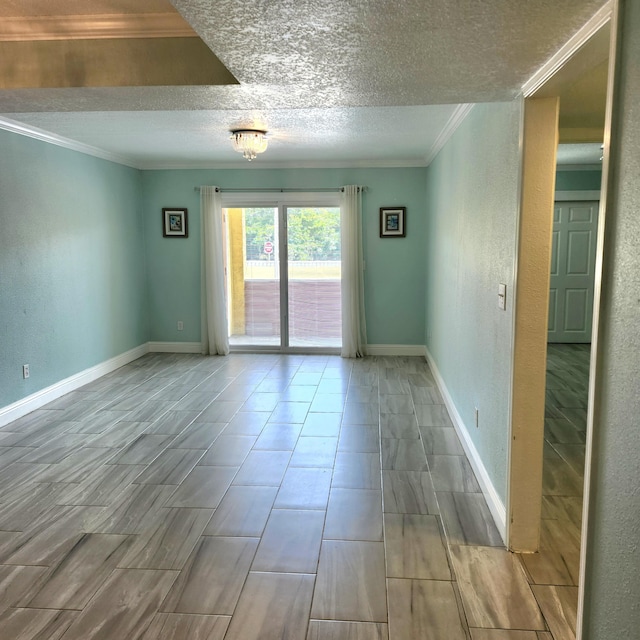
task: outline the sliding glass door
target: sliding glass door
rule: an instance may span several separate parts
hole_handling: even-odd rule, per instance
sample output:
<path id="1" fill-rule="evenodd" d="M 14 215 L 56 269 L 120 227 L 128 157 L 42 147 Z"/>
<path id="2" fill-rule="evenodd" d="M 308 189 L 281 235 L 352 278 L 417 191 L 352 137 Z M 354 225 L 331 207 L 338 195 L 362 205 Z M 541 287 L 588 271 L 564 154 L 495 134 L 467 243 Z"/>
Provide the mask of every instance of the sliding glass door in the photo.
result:
<path id="1" fill-rule="evenodd" d="M 284 350 L 333 349 L 341 347 L 341 297 L 340 206 L 320 206 L 279 203 L 275 205 L 225 207 L 227 280 L 229 331 L 229 341 L 232 348 L 254 347 Z"/>

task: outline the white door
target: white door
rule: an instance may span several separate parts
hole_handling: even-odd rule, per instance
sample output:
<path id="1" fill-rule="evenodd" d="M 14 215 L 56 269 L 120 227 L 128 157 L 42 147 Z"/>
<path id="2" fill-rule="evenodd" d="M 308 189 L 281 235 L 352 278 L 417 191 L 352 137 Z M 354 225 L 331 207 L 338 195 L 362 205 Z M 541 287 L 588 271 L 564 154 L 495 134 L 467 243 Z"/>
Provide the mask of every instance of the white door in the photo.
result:
<path id="1" fill-rule="evenodd" d="M 554 208 L 553 240 L 552 249 L 550 287 L 548 341 L 552 343 L 591 343 L 593 301 L 594 295 L 594 273 L 596 250 L 598 202 L 556 202 Z"/>

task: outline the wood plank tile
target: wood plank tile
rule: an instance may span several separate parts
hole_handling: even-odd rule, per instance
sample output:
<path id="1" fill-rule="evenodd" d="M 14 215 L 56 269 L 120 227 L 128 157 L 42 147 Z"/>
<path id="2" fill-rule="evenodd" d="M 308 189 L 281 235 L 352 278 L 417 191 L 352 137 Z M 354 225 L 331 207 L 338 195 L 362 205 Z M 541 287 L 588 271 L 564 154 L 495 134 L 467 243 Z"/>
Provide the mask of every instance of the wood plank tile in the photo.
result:
<path id="1" fill-rule="evenodd" d="M 428 455 L 427 459 L 434 487 L 436 491 L 458 492 L 467 492 L 480 493 L 481 489 L 476 479 L 471 466 L 465 456 L 435 455 Z"/>
<path id="2" fill-rule="evenodd" d="M 174 439 L 170 444 L 171 448 L 186 449 L 208 449 L 217 439 L 227 426 L 226 423 L 193 422 Z"/>
<path id="3" fill-rule="evenodd" d="M 429 469 L 424 451 L 420 443 L 413 440 L 392 438 L 394 439 L 384 438 L 381 441 L 382 453 L 382 468 L 390 470 L 401 470 L 428 471 Z"/>
<path id="4" fill-rule="evenodd" d="M 260 539 L 254 538 L 202 537 L 200 541 L 192 553 L 160 609 L 162 612 L 173 613 L 232 615 L 239 597 Z"/>
<path id="5" fill-rule="evenodd" d="M 538 640 L 538 636 L 536 631 L 516 630 L 483 629 L 475 628 L 470 628 L 471 640 Z"/>
<path id="6" fill-rule="evenodd" d="M 102 516 L 106 508 L 98 507 L 79 507 L 57 506 L 44 513 L 41 521 L 35 523 L 29 530 L 10 539 L 5 540 L 0 548 L 0 563 L 15 565 L 30 565 L 53 566 L 63 558 L 83 536 L 87 524 Z"/>
<path id="7" fill-rule="evenodd" d="M 325 527 L 323 539 L 381 541 L 383 532 L 382 519 L 382 495 L 380 490 L 346 489 L 332 488 L 329 500 Z"/>
<path id="8" fill-rule="evenodd" d="M 157 613 L 141 640 L 223 640 L 231 618 L 226 616 L 194 615 Z"/>
<path id="9" fill-rule="evenodd" d="M 146 629 L 177 576 L 178 572 L 128 569 L 116 569 L 88 605 L 78 616 L 65 634 L 65 640 L 111 640 L 115 638 L 139 638 Z"/>
<path id="10" fill-rule="evenodd" d="M 0 566 L 0 613 L 9 608 L 17 606 L 24 596 L 42 577 L 48 571 L 46 567 L 26 566 Z"/>
<path id="11" fill-rule="evenodd" d="M 240 409 L 240 412 L 254 411 L 263 412 L 272 412 L 280 399 L 280 395 L 277 393 L 268 393 L 255 391 L 244 403 Z"/>
<path id="12" fill-rule="evenodd" d="M 200 422 L 223 423 L 230 422 L 238 411 L 244 402 L 244 400 L 240 401 L 222 401 L 214 400 L 201 412 L 196 421 Z"/>
<path id="13" fill-rule="evenodd" d="M 298 441 L 292 455 L 290 463 L 292 467 L 298 467 L 331 468 L 334 464 L 337 446 L 338 437 L 313 437 L 301 436 Z"/>
<path id="14" fill-rule="evenodd" d="M 171 485 L 179 485 L 186 477 L 206 452 L 205 450 L 189 449 L 165 449 L 149 466 L 134 479 L 133 483 L 144 484 Z"/>
<path id="15" fill-rule="evenodd" d="M 5 611 L 0 617 L 0 626 L 4 637 L 14 640 L 59 640 L 78 616 L 78 612 L 72 611 L 47 610 L 39 609 L 12 608 Z"/>
<path id="16" fill-rule="evenodd" d="M 320 511 L 280 510 L 274 509 L 271 513 L 255 556 L 251 569 L 252 571 L 290 573 L 316 573 L 324 523 L 324 513 Z"/>
<path id="17" fill-rule="evenodd" d="M 60 491 L 60 486 L 49 483 L 39 483 L 31 486 L 26 494 L 6 504 L 0 505 L 0 531 L 16 531 L 21 532 L 27 530 L 33 523 L 41 518 L 45 512 L 51 509 Z"/>
<path id="18" fill-rule="evenodd" d="M 418 423 L 419 426 L 432 426 L 449 427 L 453 426 L 445 405 L 441 404 L 434 405 L 416 405 L 415 410 Z"/>
<path id="19" fill-rule="evenodd" d="M 228 490 L 204 532 L 205 535 L 236 537 L 260 537 L 262 534 L 278 491 L 277 487 L 251 486 L 231 486 Z"/>
<path id="20" fill-rule="evenodd" d="M 177 436 L 189 425 L 195 420 L 199 412 L 195 411 L 184 411 L 170 410 L 159 418 L 153 421 L 146 433 L 153 434 L 172 435 Z"/>
<path id="21" fill-rule="evenodd" d="M 154 435 L 142 434 L 126 446 L 117 454 L 109 460 L 108 464 L 149 464 L 155 460 L 166 447 L 173 438 L 173 436 L 161 435 Z"/>
<path id="22" fill-rule="evenodd" d="M 211 509 L 182 509 L 172 508 L 160 510 L 152 523 L 147 524 L 144 532 L 137 537 L 126 555 L 117 565 L 121 568 L 181 570 L 203 532 L 213 513 Z"/>
<path id="23" fill-rule="evenodd" d="M 43 482 L 72 483 L 80 483 L 91 473 L 99 468 L 111 459 L 116 452 L 110 448 L 92 448 L 85 447 L 77 452 L 70 455 L 61 462 L 55 465 L 51 465 L 48 469 L 37 475 L 38 481 Z M 36 473 L 32 472 L 32 477 L 36 478 Z"/>
<path id="24" fill-rule="evenodd" d="M 419 440 L 420 435 L 415 415 L 411 414 L 382 414 L 380 417 L 380 427 L 382 438 L 393 438 L 402 439 Z"/>
<path id="25" fill-rule="evenodd" d="M 246 485 L 279 486 L 283 478 L 291 457 L 291 452 L 285 451 L 254 451 L 250 452 L 233 481 L 233 485 Z"/>
<path id="26" fill-rule="evenodd" d="M 573 586 L 577 586 L 579 577 L 579 551 L 572 549 L 565 550 L 561 552 L 542 549 L 537 553 L 527 554 L 518 554 L 532 583 Z"/>
<path id="27" fill-rule="evenodd" d="M 305 436 L 336 437 L 339 435 L 342 416 L 342 412 L 322 412 L 318 413 L 314 412 L 307 415 L 302 430 L 301 435 Z"/>
<path id="28" fill-rule="evenodd" d="M 398 395 L 381 393 L 379 398 L 380 404 L 380 413 L 398 415 L 403 414 L 410 415 L 414 415 L 413 401 L 410 394 Z"/>
<path id="29" fill-rule="evenodd" d="M 574 640 L 577 616 L 578 588 L 567 586 L 553 586 L 533 585 L 532 589 L 553 636 L 554 640 Z"/>
<path id="30" fill-rule="evenodd" d="M 463 544 L 493 546 L 503 546 L 503 542 L 494 522 L 483 495 L 478 493 L 462 493 L 438 492 L 437 497 L 440 509 L 440 513 L 448 540 L 450 544 Z"/>
<path id="31" fill-rule="evenodd" d="M 152 423 L 146 422 L 118 422 L 91 441 L 91 448 L 105 448 L 118 449 L 126 446 L 149 428 Z"/>
<path id="32" fill-rule="evenodd" d="M 452 577 L 443 532 L 437 516 L 408 514 L 384 514 L 384 521 L 387 575 L 391 577 L 450 581 Z"/>
<path id="33" fill-rule="evenodd" d="M 387 580 L 389 603 L 389 634 L 391 639 L 400 638 L 445 638 L 455 640 L 466 640 L 467 637 L 458 607 L 454 588 L 451 582 L 391 578 Z"/>
<path id="34" fill-rule="evenodd" d="M 348 622 L 338 621 L 311 620 L 309 624 L 309 630 L 306 640 L 389 640 L 387 624 L 379 623 Z"/>
<path id="35" fill-rule="evenodd" d="M 94 533 L 135 534 L 142 533 L 160 510 L 174 491 L 176 487 L 159 485 L 132 485 L 123 491 L 118 501 L 111 506 L 103 508 L 103 512 L 95 521 L 86 525 L 88 531 Z"/>
<path id="36" fill-rule="evenodd" d="M 248 578 L 226 636 L 224 640 L 265 640 L 271 638 L 285 640 L 305 640 L 313 591 L 314 579 L 312 575 L 296 574 L 258 573 L 251 572 Z"/>
<path id="37" fill-rule="evenodd" d="M 286 472 L 274 503 L 274 508 L 285 509 L 326 509 L 329 495 L 332 473 L 331 469 L 323 468 L 303 468 L 289 467 Z"/>
<path id="38" fill-rule="evenodd" d="M 174 507 L 209 508 L 216 509 L 237 472 L 237 467 L 196 466 L 163 506 Z"/>
<path id="39" fill-rule="evenodd" d="M 408 513 L 437 515 L 439 511 L 434 490 L 429 473 L 413 471 L 396 471 L 386 470 L 382 472 L 383 478 L 383 504 L 385 513 Z"/>
<path id="40" fill-rule="evenodd" d="M 425 451 L 428 455 L 464 455 L 464 451 L 456 433 L 454 428 L 448 427 L 419 427 Z"/>
<path id="41" fill-rule="evenodd" d="M 370 425 L 377 426 L 380 420 L 377 403 L 363 402 L 346 402 L 344 407 L 343 420 L 342 424 L 355 425 Z"/>
<path id="42" fill-rule="evenodd" d="M 380 455 L 375 453 L 345 452 L 341 452 L 336 455 L 332 487 L 337 488 L 364 489 L 370 489 L 379 490 L 381 485 Z"/>
<path id="43" fill-rule="evenodd" d="M 85 534 L 80 539 L 57 564 L 53 567 L 25 594 L 19 606 L 47 609 L 83 609 L 105 581 L 131 546 L 133 540 L 132 536 L 93 534 Z"/>
<path id="44" fill-rule="evenodd" d="M 240 467 L 256 442 L 256 436 L 238 435 L 227 435 L 224 433 L 218 437 L 198 463 L 201 466 L 223 466 Z"/>
<path id="45" fill-rule="evenodd" d="M 473 627 L 513 629 L 545 630 L 546 626 L 523 570 L 516 556 L 503 549 L 487 547 L 461 546 L 452 546 L 450 549 L 454 568 L 469 625 Z"/>
<path id="46" fill-rule="evenodd" d="M 268 412 L 243 412 L 237 414 L 229 423 L 225 429 L 225 435 L 248 435 L 259 436 L 272 413 Z M 274 419 L 272 422 L 276 422 Z"/>
<path id="47" fill-rule="evenodd" d="M 108 506 L 113 504 L 123 492 L 144 469 L 144 465 L 103 465 L 91 473 L 79 484 L 67 484 L 67 489 L 59 493 L 56 499 L 56 504 L 65 505 Z"/>
<path id="48" fill-rule="evenodd" d="M 355 452 L 376 453 L 380 453 L 380 447 L 379 430 L 377 426 L 355 425 L 343 425 L 340 432 L 338 447 L 338 452 Z"/>
<path id="49" fill-rule="evenodd" d="M 286 424 L 268 423 L 264 428 L 261 434 L 255 442 L 254 448 L 257 450 L 265 450 L 292 451 L 295 447 L 300 434 L 302 425 L 298 424 Z"/>
<path id="50" fill-rule="evenodd" d="M 280 401 L 272 413 L 268 420 L 269 422 L 280 423 L 294 423 L 303 424 L 306 418 L 310 408 L 310 402 L 302 402 Z"/>
<path id="51" fill-rule="evenodd" d="M 367 622 L 386 622 L 387 618 L 384 557 L 384 550 L 382 542 L 340 541 L 323 541 L 322 546 L 311 613 L 311 617 L 319 619 L 362 621 Z"/>

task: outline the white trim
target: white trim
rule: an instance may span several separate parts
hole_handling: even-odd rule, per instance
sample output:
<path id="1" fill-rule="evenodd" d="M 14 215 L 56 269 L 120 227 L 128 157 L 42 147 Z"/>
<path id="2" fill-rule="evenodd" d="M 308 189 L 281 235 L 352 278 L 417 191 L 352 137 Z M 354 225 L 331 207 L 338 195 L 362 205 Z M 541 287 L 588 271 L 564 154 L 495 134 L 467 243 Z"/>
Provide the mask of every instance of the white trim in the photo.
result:
<path id="1" fill-rule="evenodd" d="M 370 344 L 366 346 L 366 355 L 369 356 L 425 356 L 425 345 L 411 345 L 389 344 Z"/>
<path id="2" fill-rule="evenodd" d="M 601 7 L 584 26 L 569 39 L 566 44 L 562 47 L 527 80 L 522 87 L 522 91 L 525 97 L 530 97 L 537 91 L 606 23 L 610 20 L 613 8 L 613 0 L 609 0 L 606 4 Z"/>
<path id="3" fill-rule="evenodd" d="M 462 123 L 473 108 L 474 104 L 460 104 L 455 109 L 453 113 L 445 125 L 428 154 L 425 161 L 426 167 L 430 165 L 440 151 Z"/>
<path id="4" fill-rule="evenodd" d="M 146 343 L 80 372 L 0 409 L 0 426 L 3 426 L 27 414 L 32 412 L 64 395 L 81 387 L 145 355 L 148 351 L 148 344 Z"/>
<path id="5" fill-rule="evenodd" d="M 0 41 L 6 42 L 23 41 L 98 39 L 198 37 L 177 11 L 162 13 L 127 14 L 5 17 L 0 22 Z"/>
<path id="6" fill-rule="evenodd" d="M 98 148 L 65 138 L 38 128 L 15 121 L 4 117 L 0 117 L 0 129 L 21 135 L 88 155 L 127 166 L 137 169 L 139 168 L 128 158 L 102 150 Z"/>
<path id="7" fill-rule="evenodd" d="M 599 201 L 601 194 L 600 190 L 579 190 L 573 191 L 570 190 L 566 191 L 555 191 L 555 201 Z"/>
<path id="8" fill-rule="evenodd" d="M 481 488 L 494 521 L 505 545 L 507 524 L 506 517 L 506 509 L 493 484 L 478 452 L 461 417 L 458 412 L 444 381 L 428 349 L 424 347 L 427 361 L 441 393 L 455 429 L 459 437 L 466 455 L 472 467 Z"/>
<path id="9" fill-rule="evenodd" d="M 165 353 L 202 353 L 202 344 L 199 342 L 148 342 L 148 352 Z"/>

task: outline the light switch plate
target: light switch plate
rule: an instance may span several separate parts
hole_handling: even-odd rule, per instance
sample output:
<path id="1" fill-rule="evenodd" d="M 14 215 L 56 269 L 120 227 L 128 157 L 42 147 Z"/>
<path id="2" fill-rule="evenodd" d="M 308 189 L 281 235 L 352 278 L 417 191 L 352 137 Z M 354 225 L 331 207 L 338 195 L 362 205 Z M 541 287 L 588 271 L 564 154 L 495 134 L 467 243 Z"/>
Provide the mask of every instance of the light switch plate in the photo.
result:
<path id="1" fill-rule="evenodd" d="M 498 305 L 501 310 L 506 310 L 506 284 L 501 283 L 499 286 L 498 301 Z"/>

